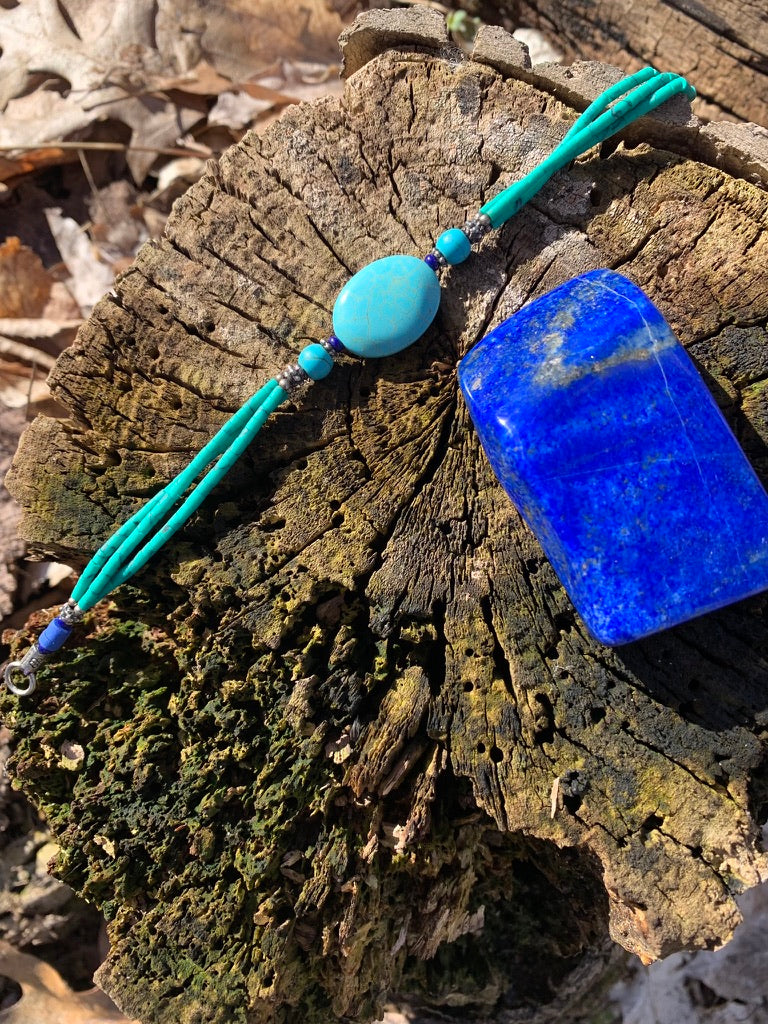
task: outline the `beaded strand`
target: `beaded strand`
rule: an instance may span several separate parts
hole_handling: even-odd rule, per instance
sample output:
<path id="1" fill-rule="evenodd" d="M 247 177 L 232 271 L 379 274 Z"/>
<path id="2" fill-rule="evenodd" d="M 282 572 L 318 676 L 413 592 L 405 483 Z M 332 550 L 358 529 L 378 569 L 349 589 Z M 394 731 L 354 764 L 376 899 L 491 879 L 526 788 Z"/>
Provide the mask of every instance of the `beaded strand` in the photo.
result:
<path id="1" fill-rule="evenodd" d="M 558 170 L 679 93 L 692 100 L 696 92 L 682 77 L 648 67 L 610 87 L 581 114 L 554 152 L 522 179 L 504 189 L 467 220 L 463 227 L 445 230 L 422 260 L 412 256 L 387 256 L 363 267 L 342 289 L 333 310 L 334 332 L 322 341 L 309 343 L 296 358 L 242 406 L 180 473 L 123 524 L 92 557 L 73 590 L 72 596 L 21 659 L 7 664 L 2 677 L 9 691 L 21 697 L 35 691 L 37 670 L 65 644 L 85 612 L 134 575 L 183 526 L 248 447 L 271 414 L 306 385 L 326 378 L 337 360 L 345 356 L 368 358 L 392 355 L 411 345 L 428 329 L 438 310 L 441 290 L 439 275 L 443 270 L 465 261 L 487 234 L 504 223 L 529 201 Z"/>

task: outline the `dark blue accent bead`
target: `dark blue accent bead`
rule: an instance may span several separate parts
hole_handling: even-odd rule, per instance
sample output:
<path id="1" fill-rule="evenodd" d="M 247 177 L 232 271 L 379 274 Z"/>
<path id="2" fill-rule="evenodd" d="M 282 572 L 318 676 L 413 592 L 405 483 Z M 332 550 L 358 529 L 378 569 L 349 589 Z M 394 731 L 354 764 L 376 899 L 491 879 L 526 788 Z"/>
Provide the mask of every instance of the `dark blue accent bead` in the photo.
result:
<path id="1" fill-rule="evenodd" d="M 424 257 L 424 261 L 436 274 L 439 269 L 440 265 L 438 258 L 432 253 L 429 253 Z"/>
<path id="2" fill-rule="evenodd" d="M 57 616 L 44 630 L 37 642 L 40 651 L 45 654 L 50 654 L 59 650 L 68 639 L 72 631 L 73 627 L 68 625 L 59 618 Z"/>
<path id="3" fill-rule="evenodd" d="M 496 474 L 537 537 L 590 631 L 602 642 L 613 645 L 630 641 L 752 595 L 768 587 L 768 497 L 690 359 L 650 300 L 630 281 L 609 271 L 595 271 L 571 281 L 525 307 L 482 340 L 460 363 L 459 380 L 481 441 Z"/>
<path id="4" fill-rule="evenodd" d="M 346 354 L 346 349 L 341 341 L 335 334 L 331 334 L 327 339 L 329 343 L 336 352 L 340 354 Z"/>

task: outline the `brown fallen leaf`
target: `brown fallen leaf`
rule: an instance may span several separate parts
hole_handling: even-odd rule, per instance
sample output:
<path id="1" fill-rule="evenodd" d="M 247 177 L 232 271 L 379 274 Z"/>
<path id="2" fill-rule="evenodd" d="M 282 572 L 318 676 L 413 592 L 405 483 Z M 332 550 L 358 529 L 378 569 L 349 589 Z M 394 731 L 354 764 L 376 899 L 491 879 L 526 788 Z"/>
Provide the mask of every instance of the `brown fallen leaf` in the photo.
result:
<path id="1" fill-rule="evenodd" d="M 129 1024 L 128 1019 L 120 1012 L 103 992 L 95 988 L 86 992 L 73 992 L 54 968 L 31 956 L 21 953 L 4 941 L 0 941 L 0 973 L 16 982 L 22 989 L 21 1000 L 0 1012 L 0 1023 L 5 1024 L 117 1024 Z"/>
<path id="2" fill-rule="evenodd" d="M 337 13 L 329 9 L 324 0 L 303 0 L 295 4 L 279 0 L 232 0 L 216 5 L 205 5 L 202 0 L 195 0 L 195 6 L 208 8 L 201 43 L 204 54 L 217 71 L 236 82 L 248 81 L 277 59 L 310 61 L 335 65 L 338 61 L 338 37 L 345 24 Z"/>
<path id="3" fill-rule="evenodd" d="M 222 75 L 206 60 L 202 60 L 195 66 L 183 74 L 165 78 L 161 77 L 155 80 L 153 84 L 156 89 L 164 91 L 176 90 L 182 92 L 209 97 L 231 89 L 233 84 L 230 79 Z"/>
<path id="4" fill-rule="evenodd" d="M 51 292 L 52 280 L 38 255 L 25 245 L 16 237 L 9 237 L 0 246 L 0 317 L 32 317 L 39 316 L 44 308 Z"/>
<path id="5" fill-rule="evenodd" d="M 134 0 L 130 3 L 104 4 L 102 0 L 29 0 L 3 10 L 0 25 L 0 146 L 12 158 L 15 150 L 65 143 L 107 117 L 130 128 L 130 142 L 124 153 L 135 182 L 140 185 L 158 154 L 176 145 L 179 135 L 199 127 L 206 114 L 200 98 L 235 87 L 273 66 L 276 60 L 311 63 L 324 69 L 335 65 L 338 59 L 337 38 L 344 25 L 340 17 L 326 6 L 325 0 L 303 0 L 295 6 L 280 0 L 223 0 L 213 5 L 206 0 Z M 309 97 L 276 87 L 294 100 Z M 6 171 L 16 180 L 13 166 Z"/>
<path id="6" fill-rule="evenodd" d="M 27 151 L 18 155 L 14 158 L 10 159 L 0 155 L 0 182 L 9 190 L 18 186 L 25 178 L 36 173 L 47 166 L 54 166 L 69 162 L 73 162 L 78 158 L 75 151 L 67 152 L 59 147 L 45 147 Z"/>
<path id="7" fill-rule="evenodd" d="M 74 340 L 74 336 L 82 321 L 77 315 L 77 306 L 66 291 L 67 304 L 58 294 L 61 289 L 61 282 L 56 282 L 52 290 L 52 295 L 40 317 L 20 317 L 8 318 L 0 317 L 0 335 L 34 347 L 56 356 Z M 62 312 L 64 316 L 55 315 Z"/>
<path id="8" fill-rule="evenodd" d="M 50 208 L 44 211 L 50 231 L 70 275 L 66 282 L 69 290 L 75 299 L 83 315 L 88 315 L 95 304 L 111 287 L 114 281 L 115 271 L 113 266 L 103 258 L 103 253 L 93 243 L 87 233 L 74 219 L 64 216 L 61 210 L 56 208 Z"/>

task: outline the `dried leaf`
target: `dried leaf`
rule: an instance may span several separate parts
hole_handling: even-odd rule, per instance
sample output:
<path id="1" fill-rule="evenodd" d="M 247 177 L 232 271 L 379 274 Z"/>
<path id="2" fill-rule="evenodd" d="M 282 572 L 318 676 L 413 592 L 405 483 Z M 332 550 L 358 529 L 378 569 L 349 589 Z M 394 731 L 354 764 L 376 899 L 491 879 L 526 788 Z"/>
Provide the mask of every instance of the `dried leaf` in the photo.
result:
<path id="1" fill-rule="evenodd" d="M 74 299 L 62 281 L 56 280 L 53 284 L 50 297 L 43 314 L 44 319 L 57 325 L 56 330 L 61 333 L 55 339 L 59 344 L 59 350 L 63 350 L 74 337 L 74 333 L 79 325 L 80 310 Z M 46 330 L 44 324 L 39 324 L 36 337 L 49 337 L 54 340 L 53 334 L 49 335 Z M 18 325 L 15 332 L 18 333 Z"/>
<path id="2" fill-rule="evenodd" d="M 0 360 L 0 405 L 5 406 L 7 410 L 23 410 L 36 406 L 41 406 L 50 399 L 50 392 L 46 383 L 47 372 L 38 370 L 30 375 L 30 367 L 20 363 L 10 363 Z"/>
<path id="3" fill-rule="evenodd" d="M 25 152 L 12 160 L 0 155 L 0 181 L 12 189 L 25 177 L 47 166 L 56 165 L 76 159 L 76 155 L 57 147 L 37 149 Z"/>
<path id="4" fill-rule="evenodd" d="M 513 36 L 528 47 L 530 59 L 533 65 L 548 62 L 560 62 L 563 56 L 562 52 L 555 48 L 541 32 L 532 28 L 519 28 L 514 31 Z"/>
<path id="5" fill-rule="evenodd" d="M 209 125 L 222 125 L 232 128 L 242 128 L 250 126 L 261 114 L 278 106 L 283 106 L 288 102 L 296 102 L 292 100 L 286 100 L 279 103 L 260 98 L 255 98 L 245 91 L 221 93 L 208 116 Z"/>
<path id="6" fill-rule="evenodd" d="M 110 114 L 128 125 L 133 131 L 131 144 L 134 148 L 127 150 L 126 159 L 131 173 L 137 184 L 141 184 L 154 163 L 159 152 L 177 145 L 180 136 L 192 128 L 201 118 L 197 111 L 180 108 L 169 102 L 152 97 L 145 97 L 141 99 L 131 99 L 113 103 L 110 108 Z"/>
<path id="7" fill-rule="evenodd" d="M 153 3 L 146 0 L 119 0 L 113 4 L 75 3 L 70 0 L 29 0 L 3 12 L 0 24 L 0 45 L 2 52 L 0 63 L 0 107 L 5 107 L 8 102 L 26 90 L 31 67 L 37 72 L 55 76 L 67 84 L 81 103 L 103 88 L 106 81 L 120 78 L 127 84 L 153 50 Z"/>
<path id="8" fill-rule="evenodd" d="M 61 351 L 70 344 L 76 331 L 82 323 L 82 319 L 60 319 L 49 316 L 43 316 L 39 318 L 0 318 L 0 334 L 17 341 L 40 342 L 49 343 L 46 352 L 52 347 L 57 351 Z M 48 313 L 51 309 L 52 304 L 50 299 L 43 312 Z"/>
<path id="9" fill-rule="evenodd" d="M 114 280 L 114 272 L 112 267 L 101 259 L 97 250 L 86 233 L 73 219 L 64 217 L 60 209 L 48 209 L 45 213 L 48 224 L 63 260 L 71 276 L 67 283 L 83 314 L 86 315 L 100 298 L 111 288 Z"/>
<path id="10" fill-rule="evenodd" d="M 0 130 L 0 146 L 22 147 L 62 139 L 108 115 L 123 121 L 133 129 L 133 145 L 166 148 L 200 116 L 181 112 L 166 100 L 143 96 L 155 78 L 185 72 L 188 66 L 179 64 L 177 48 L 162 54 L 155 46 L 156 0 L 120 0 L 111 4 L 80 0 L 29 0 L 3 12 L 0 21 L 0 109 L 5 108 Z M 60 81 L 62 91 L 28 88 L 39 80 L 29 76 L 29 68 Z M 155 155 L 133 153 L 135 178 L 141 181 Z"/>
<path id="11" fill-rule="evenodd" d="M 127 257 L 133 258 L 141 245 L 148 237 L 147 231 L 137 206 L 137 192 L 128 181 L 115 181 L 94 193 L 89 204 L 91 219 L 89 233 L 92 240 L 98 244 L 99 251 L 111 261 Z"/>
<path id="12" fill-rule="evenodd" d="M 45 269 L 38 255 L 21 243 L 18 237 L 10 237 L 0 245 L 0 317 L 32 317 L 40 315 L 45 306 L 51 291 L 52 281 L 49 274 Z"/>
<path id="13" fill-rule="evenodd" d="M 154 83 L 155 88 L 167 91 L 172 89 L 207 97 L 217 95 L 232 88 L 232 82 L 229 78 L 222 76 L 207 60 L 202 60 L 193 68 L 181 75 L 157 79 Z"/>
<path id="14" fill-rule="evenodd" d="M 165 164 L 158 175 L 157 193 L 165 192 L 176 182 L 181 181 L 185 188 L 199 179 L 205 168 L 205 161 L 194 157 L 186 157 L 172 160 Z"/>
<path id="15" fill-rule="evenodd" d="M 237 82 L 247 81 L 277 59 L 312 61 L 326 65 L 338 62 L 338 37 L 344 26 L 340 16 L 328 8 L 324 0 L 299 0 L 295 3 L 287 3 L 283 0 L 230 0 L 217 6 L 209 5 L 201 44 L 208 59 L 219 72 Z"/>
<path id="16" fill-rule="evenodd" d="M 99 116 L 116 116 L 134 129 L 134 145 L 169 145 L 171 126 L 165 123 L 161 132 L 157 122 L 162 107 L 173 108 L 155 94 L 152 104 L 146 94 L 175 87 L 199 95 L 209 88 L 214 94 L 273 65 L 277 58 L 334 65 L 338 59 L 337 39 L 344 22 L 320 0 L 302 0 L 294 6 L 281 0 L 227 0 L 212 6 L 203 0 L 191 0 L 180 12 L 177 0 L 122 0 L 108 5 L 88 0 L 28 0 L 5 11 L 0 22 L 0 109 L 6 108 L 0 130 L 0 145 L 21 147 L 67 137 Z M 46 77 L 59 80 L 61 91 L 29 88 Z"/>
<path id="17" fill-rule="evenodd" d="M 55 361 L 54 357 L 31 346 L 0 335 L 0 356 L 9 357 L 25 362 L 30 362 L 49 371 L 53 368 Z"/>
<path id="18" fill-rule="evenodd" d="M 53 968 L 31 956 L 19 952 L 4 941 L 0 941 L 0 973 L 14 980 L 21 986 L 22 994 L 20 1001 L 0 1012 L 0 1021 L 4 1024 L 89 1024 L 128 1024 L 127 1019 L 117 1009 L 104 993 L 97 989 L 86 992 L 73 992 Z"/>
<path id="19" fill-rule="evenodd" d="M 338 63 L 320 64 L 315 62 L 282 60 L 279 65 L 279 73 L 271 71 L 270 75 L 260 76 L 257 83 L 246 83 L 241 87 L 250 93 L 255 85 L 277 90 L 292 98 L 294 102 L 306 101 L 330 94 L 341 94 L 344 85 L 339 74 L 340 67 Z"/>

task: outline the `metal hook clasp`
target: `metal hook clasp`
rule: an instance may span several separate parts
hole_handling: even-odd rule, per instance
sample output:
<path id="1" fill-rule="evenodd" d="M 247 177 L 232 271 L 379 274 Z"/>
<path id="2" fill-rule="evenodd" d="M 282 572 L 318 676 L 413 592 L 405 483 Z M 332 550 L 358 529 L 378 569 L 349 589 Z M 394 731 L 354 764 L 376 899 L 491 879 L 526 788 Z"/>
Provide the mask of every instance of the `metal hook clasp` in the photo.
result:
<path id="1" fill-rule="evenodd" d="M 36 685 L 36 677 L 34 671 L 25 671 L 22 661 L 13 661 L 6 665 L 3 675 L 4 683 L 7 689 L 13 694 L 20 697 L 27 696 L 34 692 Z M 13 678 L 16 673 L 21 674 L 26 681 L 27 686 L 20 686 L 15 683 Z"/>
<path id="2" fill-rule="evenodd" d="M 6 665 L 3 674 L 3 680 L 6 687 L 12 694 L 22 697 L 30 695 L 36 689 L 36 671 L 47 659 L 48 655 L 40 649 L 36 642 L 24 655 L 20 660 L 11 662 Z M 22 674 L 26 682 L 25 686 L 17 685 L 13 676 L 18 674 Z"/>

